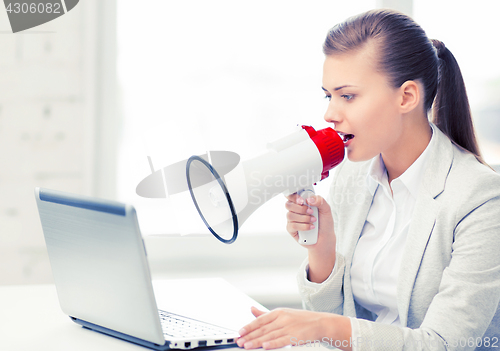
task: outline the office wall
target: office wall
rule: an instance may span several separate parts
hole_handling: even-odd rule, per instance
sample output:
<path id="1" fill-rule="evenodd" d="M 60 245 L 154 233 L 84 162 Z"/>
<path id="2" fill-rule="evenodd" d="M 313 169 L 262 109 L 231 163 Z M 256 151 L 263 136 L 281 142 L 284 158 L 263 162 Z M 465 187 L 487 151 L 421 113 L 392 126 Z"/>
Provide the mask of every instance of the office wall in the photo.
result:
<path id="1" fill-rule="evenodd" d="M 99 82 L 96 75 L 100 63 L 96 60 L 98 49 L 98 7 L 96 1 L 86 0 L 78 4 L 76 8 L 57 19 L 24 32 L 13 34 L 5 10 L 0 10 L 0 284 L 46 283 L 51 281 L 51 274 L 35 203 L 33 190 L 35 186 L 45 187 L 87 194 L 96 194 L 97 159 L 96 155 L 99 103 L 96 86 Z"/>

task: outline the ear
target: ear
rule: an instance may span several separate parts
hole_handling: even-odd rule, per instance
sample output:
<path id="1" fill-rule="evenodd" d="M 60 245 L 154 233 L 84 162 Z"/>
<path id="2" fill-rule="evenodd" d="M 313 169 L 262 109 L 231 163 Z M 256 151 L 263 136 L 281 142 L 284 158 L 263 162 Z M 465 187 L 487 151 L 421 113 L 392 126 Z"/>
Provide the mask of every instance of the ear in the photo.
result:
<path id="1" fill-rule="evenodd" d="M 399 90 L 400 92 L 400 104 L 399 108 L 401 113 L 406 113 L 410 112 L 420 105 L 421 101 L 421 90 L 422 92 L 421 86 L 418 82 L 411 80 L 403 83 Z"/>

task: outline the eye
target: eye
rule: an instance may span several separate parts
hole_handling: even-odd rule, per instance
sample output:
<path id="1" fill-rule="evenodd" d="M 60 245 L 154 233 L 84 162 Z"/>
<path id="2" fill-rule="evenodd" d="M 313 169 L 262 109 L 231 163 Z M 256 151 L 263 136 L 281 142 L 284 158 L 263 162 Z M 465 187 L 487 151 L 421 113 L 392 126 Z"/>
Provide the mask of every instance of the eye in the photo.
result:
<path id="1" fill-rule="evenodd" d="M 329 100 L 330 102 L 332 97 L 331 95 L 325 95 L 325 97 L 324 98 Z"/>
<path id="2" fill-rule="evenodd" d="M 347 101 L 349 101 L 353 99 L 354 97 L 354 95 L 348 94 L 344 94 L 340 96 Z"/>

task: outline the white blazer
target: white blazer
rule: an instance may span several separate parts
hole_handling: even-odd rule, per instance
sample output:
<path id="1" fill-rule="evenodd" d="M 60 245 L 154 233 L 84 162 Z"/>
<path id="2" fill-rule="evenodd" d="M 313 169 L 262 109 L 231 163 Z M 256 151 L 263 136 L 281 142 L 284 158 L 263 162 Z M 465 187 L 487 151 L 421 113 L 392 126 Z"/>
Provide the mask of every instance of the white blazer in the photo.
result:
<path id="1" fill-rule="evenodd" d="M 367 216 L 373 198 L 368 190 L 366 178 L 370 161 L 354 163 L 346 160 L 337 168 L 331 187 L 330 200 L 334 221 L 334 228 L 337 238 L 337 262 L 332 274 L 324 283 L 316 284 L 307 281 L 306 272 L 307 260 L 303 263 L 298 276 L 299 291 L 306 309 L 334 313 L 356 318 L 352 320 L 362 340 L 353 340 L 358 350 L 492 350 L 500 348 L 500 175 L 478 162 L 474 156 L 453 144 L 438 128 L 434 126 L 436 141 L 432 146 L 409 229 L 397 285 L 397 306 L 402 327 L 373 322 L 376 316 L 356 303 L 352 295 L 350 272 L 353 254 Z"/>

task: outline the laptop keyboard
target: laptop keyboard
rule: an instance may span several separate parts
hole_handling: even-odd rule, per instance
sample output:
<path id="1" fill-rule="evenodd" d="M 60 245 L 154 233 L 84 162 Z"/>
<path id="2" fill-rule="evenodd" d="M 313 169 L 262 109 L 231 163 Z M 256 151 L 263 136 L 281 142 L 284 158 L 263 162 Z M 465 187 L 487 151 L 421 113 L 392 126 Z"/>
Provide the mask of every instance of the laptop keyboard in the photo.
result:
<path id="1" fill-rule="evenodd" d="M 234 331 L 219 327 L 206 323 L 191 319 L 167 312 L 159 310 L 159 315 L 164 335 L 171 338 L 194 338 L 203 337 L 220 336 L 228 334 L 234 334 Z"/>

